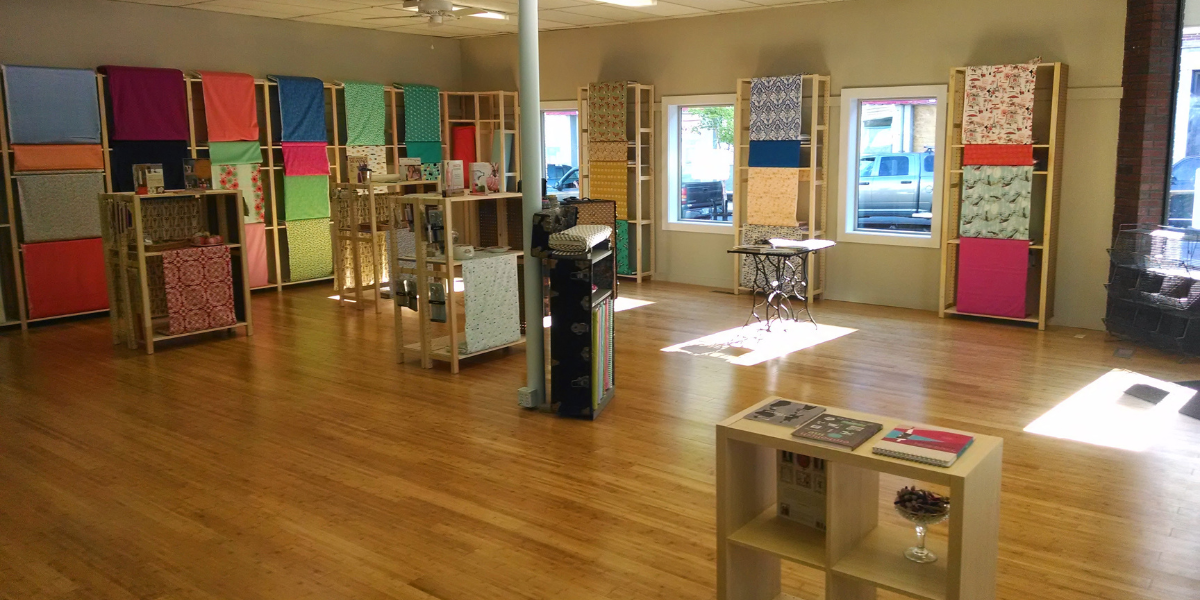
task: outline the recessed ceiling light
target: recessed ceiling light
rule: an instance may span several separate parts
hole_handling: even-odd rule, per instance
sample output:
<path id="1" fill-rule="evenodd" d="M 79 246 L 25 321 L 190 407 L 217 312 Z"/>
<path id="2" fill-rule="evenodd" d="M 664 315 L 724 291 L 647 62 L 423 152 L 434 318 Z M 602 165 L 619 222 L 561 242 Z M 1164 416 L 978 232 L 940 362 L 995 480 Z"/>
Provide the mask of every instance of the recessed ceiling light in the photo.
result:
<path id="1" fill-rule="evenodd" d="M 629 7 L 640 7 L 657 6 L 657 0 L 599 0 L 600 2 L 612 4 Z"/>
<path id="2" fill-rule="evenodd" d="M 483 12 L 469 15 L 467 16 L 482 18 L 498 20 L 508 20 L 508 15 L 500 13 L 492 12 Z"/>

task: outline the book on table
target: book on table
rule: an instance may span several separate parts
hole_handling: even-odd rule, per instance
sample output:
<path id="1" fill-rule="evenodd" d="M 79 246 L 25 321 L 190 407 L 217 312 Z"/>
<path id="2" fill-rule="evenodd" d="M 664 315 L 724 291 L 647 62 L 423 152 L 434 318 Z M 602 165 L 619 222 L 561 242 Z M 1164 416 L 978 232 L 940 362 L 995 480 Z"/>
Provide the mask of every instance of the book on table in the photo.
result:
<path id="1" fill-rule="evenodd" d="M 968 435 L 939 430 L 910 427 L 898 427 L 890 432 L 873 446 L 872 453 L 944 467 L 950 467 L 973 444 L 973 437 Z"/>
<path id="2" fill-rule="evenodd" d="M 872 437 L 882 429 L 882 424 L 831 414 L 825 413 L 793 431 L 792 436 L 825 443 L 853 450 Z"/>
<path id="3" fill-rule="evenodd" d="M 798 426 L 806 423 L 826 410 L 824 407 L 779 399 L 745 416 L 746 419 L 788 426 Z"/>

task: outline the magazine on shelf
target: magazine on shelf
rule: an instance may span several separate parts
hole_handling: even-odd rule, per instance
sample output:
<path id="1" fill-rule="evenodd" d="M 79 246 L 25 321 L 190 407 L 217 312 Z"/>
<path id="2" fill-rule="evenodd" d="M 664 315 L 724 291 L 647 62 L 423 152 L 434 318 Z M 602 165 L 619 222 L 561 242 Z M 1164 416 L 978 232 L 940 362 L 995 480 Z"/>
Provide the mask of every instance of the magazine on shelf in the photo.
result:
<path id="1" fill-rule="evenodd" d="M 950 467 L 973 443 L 973 436 L 945 431 L 912 427 L 898 427 L 890 432 L 873 446 L 872 453 L 944 467 Z"/>
<path id="2" fill-rule="evenodd" d="M 818 458 L 786 451 L 777 451 L 778 474 L 776 514 L 780 517 L 823 531 L 826 529 L 826 462 Z"/>
<path id="3" fill-rule="evenodd" d="M 872 437 L 882 429 L 882 424 L 825 413 L 793 431 L 792 436 L 835 445 L 853 450 Z"/>
<path id="4" fill-rule="evenodd" d="M 801 425 L 808 422 L 818 415 L 825 411 L 824 407 L 796 402 L 788 400 L 778 399 L 746 415 L 745 419 L 793 427 Z"/>

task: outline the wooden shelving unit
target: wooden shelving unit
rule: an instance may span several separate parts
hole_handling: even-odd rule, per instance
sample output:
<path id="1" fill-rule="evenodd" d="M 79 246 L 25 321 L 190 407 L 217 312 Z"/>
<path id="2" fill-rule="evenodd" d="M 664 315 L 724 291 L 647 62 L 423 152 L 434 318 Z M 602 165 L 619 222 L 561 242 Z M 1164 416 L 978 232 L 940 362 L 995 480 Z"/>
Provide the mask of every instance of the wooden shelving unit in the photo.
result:
<path id="1" fill-rule="evenodd" d="M 155 342 L 214 331 L 226 330 L 231 332 L 237 327 L 244 327 L 247 335 L 253 334 L 247 260 L 241 243 L 245 238 L 240 192 L 218 190 L 214 191 L 186 191 L 147 195 L 128 193 L 104 194 L 99 198 L 106 273 L 110 302 L 109 312 L 114 345 L 125 341 L 132 350 L 142 343 L 147 354 L 153 354 Z M 162 316 L 155 313 L 148 258 L 162 256 L 162 252 L 146 245 L 147 236 L 157 243 L 178 241 L 186 244 L 186 231 L 151 230 L 143 216 L 150 206 L 163 201 L 194 200 L 189 218 L 194 218 L 205 230 L 218 233 L 230 248 L 236 323 L 232 326 L 174 335 L 155 332 L 155 321 Z"/>
<path id="2" fill-rule="evenodd" d="M 444 160 L 452 160 L 455 149 L 452 133 L 456 126 L 473 126 L 476 162 L 498 163 L 502 174 L 501 193 L 515 192 L 520 175 L 520 110 L 518 93 L 501 91 L 479 92 L 455 92 L 441 91 L 441 134 Z M 507 223 L 509 218 L 507 201 L 499 200 L 493 204 L 475 203 L 456 205 L 458 212 L 455 217 L 460 226 L 460 242 L 481 245 L 483 237 L 492 242 L 491 221 L 496 221 L 495 245 L 520 245 L 519 241 L 509 239 Z M 470 188 L 470 164 L 463 163 L 467 187 Z M 488 221 L 487 233 L 483 231 L 483 221 Z"/>
<path id="3" fill-rule="evenodd" d="M 973 444 L 953 466 L 944 468 L 871 454 L 873 442 L 902 423 L 896 419 L 829 407 L 828 413 L 882 423 L 882 432 L 852 451 L 791 436 L 792 428 L 742 418 L 778 397 L 769 398 L 717 424 L 717 486 L 718 600 L 772 600 L 788 597 L 780 594 L 780 560 L 784 560 L 825 572 L 825 598 L 841 600 L 873 600 L 880 588 L 912 598 L 935 600 L 988 600 L 996 598 L 1000 485 L 1003 439 L 975 434 Z M 913 527 L 880 522 L 879 483 L 880 472 L 950 487 L 949 541 L 927 538 L 927 546 L 939 557 L 935 563 L 919 564 L 906 559 L 903 552 L 916 541 Z M 776 516 L 777 452 L 783 450 L 826 460 L 826 531 L 822 531 Z"/>
<path id="4" fill-rule="evenodd" d="M 948 159 L 943 189 L 942 238 L 939 309 L 939 316 L 964 315 L 1038 324 L 1038 330 L 1044 330 L 1053 315 L 1056 274 L 1057 237 L 1061 196 L 1068 77 L 1069 67 L 1063 63 L 1044 63 L 1037 66 L 1033 126 L 1035 167 L 1030 219 L 1030 250 L 1033 260 L 1027 293 L 1028 316 L 1021 318 L 963 313 L 956 309 L 959 239 L 963 174 L 963 119 L 966 67 L 951 69 L 948 95 L 950 104 L 946 143 Z"/>
<path id="5" fill-rule="evenodd" d="M 802 131 L 810 136 L 808 142 L 801 145 L 802 166 L 799 171 L 798 219 L 801 223 L 801 238 L 806 239 L 824 239 L 828 231 L 828 207 L 829 189 L 828 172 L 830 136 L 830 77 L 821 75 L 803 75 L 803 120 Z M 733 222 L 736 245 L 755 242 L 743 237 L 746 225 L 758 225 L 747 222 L 748 183 L 749 167 L 751 78 L 737 80 L 735 114 L 735 175 L 733 185 Z M 826 250 L 820 250 L 810 255 L 808 262 L 809 297 L 817 297 L 824 293 L 826 277 Z M 734 254 L 734 292 L 752 291 L 742 285 L 742 257 Z"/>
<path id="6" fill-rule="evenodd" d="M 627 81 L 627 98 L 626 137 L 628 141 L 627 211 L 629 227 L 629 243 L 628 250 L 633 273 L 617 275 L 639 282 L 654 275 L 656 267 L 656 225 L 657 221 L 656 196 L 658 191 L 655 148 L 657 128 L 655 116 L 654 86 Z M 589 87 L 579 87 L 577 96 L 578 112 L 580 171 L 580 192 L 583 198 L 590 198 L 588 139 L 588 111 Z M 609 201 L 613 198 L 597 198 Z"/>

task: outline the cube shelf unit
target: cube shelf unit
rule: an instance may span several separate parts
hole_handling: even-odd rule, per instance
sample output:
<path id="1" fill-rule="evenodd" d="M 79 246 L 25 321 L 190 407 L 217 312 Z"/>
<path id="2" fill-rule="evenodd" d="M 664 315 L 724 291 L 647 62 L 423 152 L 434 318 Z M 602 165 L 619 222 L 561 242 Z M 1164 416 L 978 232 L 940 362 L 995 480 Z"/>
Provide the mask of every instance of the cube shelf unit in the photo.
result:
<path id="1" fill-rule="evenodd" d="M 883 424 L 881 432 L 852 451 L 791 436 L 792 428 L 742 418 L 777 398 L 773 396 L 717 424 L 717 571 L 719 600 L 770 600 L 790 598 L 781 592 L 780 561 L 785 560 L 825 572 L 825 598 L 841 600 L 872 600 L 878 587 L 913 598 L 935 600 L 987 600 L 996 598 L 1000 487 L 1003 439 L 975 434 L 973 444 L 952 467 L 944 468 L 872 454 L 872 443 L 899 425 L 912 426 L 912 422 L 831 407 L 829 413 Z M 914 479 L 950 487 L 949 542 L 927 538 L 928 547 L 939 557 L 935 563 L 919 564 L 904 558 L 904 550 L 915 542 L 915 529 L 880 522 L 879 473 Z M 776 516 L 777 451 L 783 450 L 826 460 L 826 531 L 822 531 Z"/>
<path id="2" fill-rule="evenodd" d="M 453 92 L 441 91 L 441 131 L 444 160 L 452 160 L 455 149 L 452 133 L 455 126 L 474 126 L 476 162 L 499 163 L 502 173 L 500 193 L 515 192 L 520 176 L 520 109 L 518 93 L 501 91 L 479 92 Z M 492 203 L 471 202 L 455 205 L 460 212 L 454 216 L 460 225 L 460 243 L 483 245 L 520 246 L 522 242 L 510 235 L 509 219 L 520 218 L 520 205 L 510 206 L 502 199 Z M 467 187 L 470 187 L 470 165 L 463 163 Z M 509 214 L 509 208 L 515 208 L 516 214 Z M 491 224 L 496 223 L 494 233 Z"/>
<path id="3" fill-rule="evenodd" d="M 1037 67 L 1033 122 L 1034 156 L 1035 160 L 1030 221 L 1030 253 L 1033 260 L 1027 290 L 1027 317 L 1020 318 L 964 313 L 956 309 L 959 239 L 963 174 L 963 113 L 965 102 L 966 66 L 951 69 L 948 95 L 950 103 L 946 146 L 948 150 L 943 197 L 939 316 L 964 315 L 1038 324 L 1038 330 L 1044 330 L 1053 315 L 1055 292 L 1057 237 L 1061 196 L 1068 74 L 1068 66 L 1063 63 L 1042 63 Z"/>
<path id="4" fill-rule="evenodd" d="M 830 128 L 830 77 L 822 75 L 803 75 L 802 106 L 802 132 L 810 135 L 809 142 L 801 144 L 802 166 L 799 170 L 800 185 L 797 203 L 802 239 L 824 239 L 828 229 L 827 221 L 829 189 L 828 175 Z M 750 225 L 747 219 L 750 134 L 750 108 L 752 79 L 744 78 L 737 81 L 735 113 L 735 173 L 733 187 L 733 222 L 736 245 L 757 242 L 744 238 L 745 225 Z M 809 297 L 816 297 L 823 294 L 826 280 L 826 259 L 825 250 L 813 252 L 808 261 Z M 753 291 L 741 285 L 742 255 L 734 255 L 734 292 Z"/>
<path id="5" fill-rule="evenodd" d="M 198 334 L 244 327 L 248 336 L 253 334 L 247 261 L 242 242 L 245 238 L 244 221 L 242 217 L 240 191 L 187 191 L 145 195 L 130 193 L 102 194 L 98 202 L 101 218 L 105 268 L 111 309 L 109 313 L 114 345 L 125 341 L 131 349 L 136 349 L 139 343 L 143 345 L 147 354 L 153 354 L 155 342 Z M 150 231 L 144 215 L 149 206 L 159 203 L 191 199 L 195 202 L 194 217 L 222 237 L 230 251 L 236 323 L 230 326 L 181 334 L 155 333 L 154 322 L 158 315 L 154 314 L 148 258 L 161 256 L 166 247 L 185 247 L 189 245 L 188 238 L 179 237 L 183 232 Z M 176 242 L 155 246 L 146 245 L 147 235 L 157 242 Z"/>
<path id="6" fill-rule="evenodd" d="M 654 117 L 655 107 L 654 86 L 627 81 L 626 116 L 627 137 L 629 149 L 628 164 L 627 220 L 629 224 L 628 251 L 633 272 L 617 276 L 631 279 L 639 282 L 654 275 L 656 267 L 656 195 L 658 191 L 655 148 L 657 121 Z M 585 86 L 577 89 L 580 169 L 579 181 L 581 197 L 590 197 L 588 141 L 588 112 L 589 88 Z M 607 200 L 612 198 L 597 198 Z"/>

